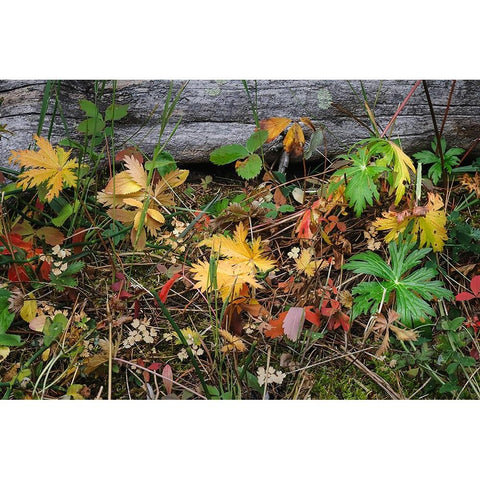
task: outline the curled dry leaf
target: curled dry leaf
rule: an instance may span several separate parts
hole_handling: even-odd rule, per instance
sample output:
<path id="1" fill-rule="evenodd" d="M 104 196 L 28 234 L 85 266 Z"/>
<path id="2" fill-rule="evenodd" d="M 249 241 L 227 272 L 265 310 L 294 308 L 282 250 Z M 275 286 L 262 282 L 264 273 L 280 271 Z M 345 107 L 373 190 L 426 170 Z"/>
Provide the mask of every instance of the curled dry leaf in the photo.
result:
<path id="1" fill-rule="evenodd" d="M 285 152 L 289 153 L 293 156 L 298 157 L 302 156 L 305 142 L 305 139 L 303 131 L 299 124 L 296 121 L 289 130 L 285 138 L 283 143 Z"/>

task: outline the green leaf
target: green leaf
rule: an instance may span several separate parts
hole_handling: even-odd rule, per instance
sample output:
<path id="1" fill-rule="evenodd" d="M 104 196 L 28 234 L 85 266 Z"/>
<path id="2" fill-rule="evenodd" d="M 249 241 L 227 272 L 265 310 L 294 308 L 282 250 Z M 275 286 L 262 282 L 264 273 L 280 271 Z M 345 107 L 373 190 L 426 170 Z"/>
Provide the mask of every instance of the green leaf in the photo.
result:
<path id="1" fill-rule="evenodd" d="M 210 156 L 210 161 L 217 165 L 223 165 L 231 163 L 237 160 L 246 158 L 250 153 L 244 146 L 237 144 L 233 144 L 220 147 L 213 151 Z"/>
<path id="2" fill-rule="evenodd" d="M 268 137 L 268 131 L 264 130 L 258 130 L 250 136 L 246 143 L 246 147 L 249 152 L 253 153 L 265 143 Z"/>
<path id="3" fill-rule="evenodd" d="M 343 267 L 344 269 L 377 277 L 377 282 L 363 282 L 353 288 L 352 293 L 356 296 L 354 302 L 352 313 L 352 319 L 362 313 L 376 313 L 383 298 L 384 304 L 388 303 L 391 293 L 395 294 L 394 310 L 400 315 L 400 322 L 409 327 L 414 327 L 422 324 L 436 313 L 428 302 L 434 299 L 453 299 L 453 294 L 438 280 L 432 280 L 437 274 L 436 269 L 424 267 L 406 275 L 413 267 L 417 266 L 430 249 L 423 249 L 415 250 L 409 254 L 414 245 L 409 237 L 405 238 L 401 234 L 396 241 L 389 244 L 389 249 L 391 260 L 390 266 L 379 255 L 372 252 L 363 252 L 353 256 Z"/>
<path id="4" fill-rule="evenodd" d="M 310 138 L 310 141 L 308 146 L 305 151 L 304 156 L 305 159 L 307 160 L 311 157 L 318 147 L 322 145 L 323 143 L 323 133 L 321 130 L 317 130 L 315 131 L 314 131 Z"/>
<path id="5" fill-rule="evenodd" d="M 388 169 L 384 166 L 370 165 L 371 157 L 366 148 L 359 148 L 358 152 L 347 156 L 341 156 L 338 158 L 345 158 L 353 162 L 352 166 L 343 168 L 337 171 L 334 176 L 339 177 L 339 181 L 331 184 L 329 188 L 329 193 L 333 193 L 346 180 L 345 197 L 349 202 L 350 206 L 353 207 L 357 217 L 361 215 L 367 204 L 373 205 L 373 198 L 378 200 L 379 194 L 376 183 L 379 175 Z"/>
<path id="6" fill-rule="evenodd" d="M 15 314 L 8 311 L 9 305 L 9 299 L 11 295 L 11 292 L 5 289 L 0 289 L 0 334 L 4 334 L 10 326 L 13 321 Z"/>
<path id="7" fill-rule="evenodd" d="M 275 219 L 277 217 L 278 213 L 277 208 L 275 204 L 271 202 L 265 202 L 259 205 L 259 207 L 263 208 L 268 210 L 268 211 L 265 216 L 269 218 Z"/>
<path id="8" fill-rule="evenodd" d="M 441 322 L 441 324 L 442 330 L 449 331 L 455 331 L 459 329 L 463 324 L 465 322 L 465 318 L 463 317 L 458 317 L 452 320 L 448 320 Z"/>
<path id="9" fill-rule="evenodd" d="M 105 121 L 118 120 L 122 119 L 123 118 L 127 115 L 127 110 L 128 112 L 129 105 L 124 105 L 112 104 L 106 109 L 105 114 Z"/>
<path id="10" fill-rule="evenodd" d="M 263 165 L 262 161 L 259 155 L 255 154 L 251 154 L 247 159 L 243 161 L 239 161 L 236 166 L 236 170 L 238 175 L 244 179 L 247 180 L 251 179 L 257 176 L 261 172 Z"/>
<path id="11" fill-rule="evenodd" d="M 105 123 L 100 115 L 97 117 L 89 118 L 83 121 L 79 124 L 77 128 L 80 133 L 83 133 L 88 136 L 92 136 L 101 131 L 105 128 Z"/>
<path id="12" fill-rule="evenodd" d="M 65 328 L 68 323 L 68 319 L 63 314 L 59 313 L 60 314 L 56 314 L 52 320 L 47 319 L 45 323 L 43 331 L 44 335 L 44 346 L 50 346 L 55 339 L 63 332 Z"/>
<path id="13" fill-rule="evenodd" d="M 295 209 L 292 205 L 286 204 L 282 205 L 278 208 L 278 211 L 282 213 L 293 212 L 295 211 Z"/>
<path id="14" fill-rule="evenodd" d="M 257 377 L 254 374 L 250 373 L 247 369 L 245 377 L 247 382 L 248 387 L 260 394 L 263 394 L 263 388 L 259 385 Z M 244 368 L 242 365 L 242 367 L 238 367 L 238 371 L 240 376 L 244 375 L 243 374 Z"/>
<path id="15" fill-rule="evenodd" d="M 155 160 L 150 160 L 145 163 L 145 170 L 149 171 L 153 169 L 157 170 L 161 176 L 163 176 L 170 172 L 176 170 L 177 166 L 173 156 L 167 152 L 161 152 Z"/>
<path id="16" fill-rule="evenodd" d="M 11 334 L 2 333 L 1 335 L 0 333 L 0 345 L 3 346 L 21 346 L 22 344 L 20 336 Z"/>
<path id="17" fill-rule="evenodd" d="M 58 227 L 62 226 L 69 217 L 74 213 L 74 209 L 72 205 L 70 203 L 66 203 L 58 214 L 57 217 L 52 219 L 52 223 L 57 227 Z"/>
<path id="18" fill-rule="evenodd" d="M 79 102 L 81 110 L 83 110 L 85 113 L 87 117 L 96 117 L 100 114 L 99 113 L 97 106 L 92 102 L 88 100 L 80 100 Z"/>

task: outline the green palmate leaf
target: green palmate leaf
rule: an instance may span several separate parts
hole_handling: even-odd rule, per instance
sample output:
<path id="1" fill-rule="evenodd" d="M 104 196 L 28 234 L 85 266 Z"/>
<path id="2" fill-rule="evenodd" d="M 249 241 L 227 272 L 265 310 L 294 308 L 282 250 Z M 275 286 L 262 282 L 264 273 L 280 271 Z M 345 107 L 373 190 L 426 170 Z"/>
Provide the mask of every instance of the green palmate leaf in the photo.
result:
<path id="1" fill-rule="evenodd" d="M 250 136 L 246 143 L 246 147 L 249 152 L 253 153 L 265 143 L 268 137 L 268 131 L 264 130 L 258 130 Z"/>
<path id="2" fill-rule="evenodd" d="M 432 151 L 424 150 L 413 155 L 413 157 L 423 164 L 432 164 L 428 172 L 428 176 L 434 184 L 437 184 L 444 172 L 442 169 L 442 161 L 440 155 L 436 155 L 437 147 L 437 141 L 435 138 L 431 145 Z M 447 151 L 446 148 L 447 144 L 443 137 L 441 140 L 441 149 L 443 156 L 443 168 L 447 174 L 452 173 L 453 168 L 459 164 L 461 160 L 458 156 L 464 153 L 464 150 L 460 148 L 452 148 Z"/>
<path id="3" fill-rule="evenodd" d="M 400 316 L 401 322 L 410 327 L 418 326 L 436 313 L 431 305 L 426 302 L 438 299 L 453 299 L 453 294 L 443 286 L 442 282 L 438 280 L 432 280 L 437 274 L 436 269 L 424 267 L 408 274 L 413 268 L 418 266 L 423 258 L 430 252 L 430 248 L 419 249 L 409 253 L 415 246 L 409 238 L 404 238 L 402 234 L 396 241 L 389 244 L 389 249 L 391 265 L 387 264 L 379 255 L 373 252 L 366 252 L 355 255 L 344 265 L 345 269 L 377 277 L 377 282 L 364 282 L 354 287 L 351 292 L 356 296 L 353 308 L 352 319 L 362 313 L 374 314 L 378 309 L 383 298 L 384 304 L 394 301 L 394 309 Z"/>
<path id="4" fill-rule="evenodd" d="M 97 106 L 92 102 L 88 100 L 80 100 L 79 102 L 81 110 L 83 110 L 85 113 L 87 117 L 96 117 L 100 114 L 99 113 Z"/>
<path id="5" fill-rule="evenodd" d="M 334 192 L 346 180 L 345 197 L 354 209 L 356 216 L 360 216 L 367 204 L 373 205 L 373 198 L 378 200 L 379 194 L 377 187 L 376 182 L 381 173 L 388 169 L 383 166 L 370 165 L 370 161 L 371 157 L 366 148 L 360 148 L 357 153 L 338 157 L 352 161 L 352 166 L 340 169 L 335 174 L 339 181 L 330 185 L 329 189 L 329 193 Z"/>
<path id="6" fill-rule="evenodd" d="M 118 120 L 122 119 L 123 118 L 127 115 L 127 110 L 128 112 L 129 105 L 124 105 L 112 104 L 106 109 L 105 114 L 105 121 Z"/>
<path id="7" fill-rule="evenodd" d="M 211 153 L 210 158 L 211 162 L 217 165 L 223 165 L 231 163 L 237 160 L 246 158 L 250 153 L 244 146 L 237 144 L 230 145 L 226 145 L 216 149 Z"/>
<path id="8" fill-rule="evenodd" d="M 237 174 L 241 177 L 247 180 L 251 179 L 255 177 L 261 172 L 263 164 L 260 156 L 256 154 L 251 154 L 246 160 L 242 161 L 237 161 L 236 168 Z"/>

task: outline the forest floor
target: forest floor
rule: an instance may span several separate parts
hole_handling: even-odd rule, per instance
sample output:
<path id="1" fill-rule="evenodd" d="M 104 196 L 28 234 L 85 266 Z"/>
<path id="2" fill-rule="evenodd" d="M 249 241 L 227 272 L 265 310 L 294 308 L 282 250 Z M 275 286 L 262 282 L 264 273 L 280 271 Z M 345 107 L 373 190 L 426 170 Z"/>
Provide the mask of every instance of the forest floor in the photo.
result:
<path id="1" fill-rule="evenodd" d="M 108 132 L 84 129 L 89 149 L 68 140 L 52 146 L 47 139 L 36 138 L 37 150 L 18 151 L 12 156 L 22 173 L 2 168 L 0 244 L 0 395 L 5 399 L 452 399 L 480 399 L 479 327 L 480 281 L 479 162 L 465 157 L 466 148 L 436 148 L 407 157 L 398 144 L 379 135 L 355 146 L 342 158 L 307 163 L 301 160 L 320 146 L 320 130 L 303 118 L 303 123 L 267 118 L 244 146 L 226 145 L 212 153 L 211 161 L 232 172 L 231 178 L 190 173 L 178 167 L 163 145 L 150 158 L 133 145 L 108 159 Z M 261 146 L 284 130 L 284 151 L 301 158 L 283 174 L 264 162 Z M 89 119 L 96 118 L 95 106 L 84 104 Z M 313 131 L 309 141 L 302 140 L 304 127 Z M 88 158 L 95 168 L 81 166 Z"/>

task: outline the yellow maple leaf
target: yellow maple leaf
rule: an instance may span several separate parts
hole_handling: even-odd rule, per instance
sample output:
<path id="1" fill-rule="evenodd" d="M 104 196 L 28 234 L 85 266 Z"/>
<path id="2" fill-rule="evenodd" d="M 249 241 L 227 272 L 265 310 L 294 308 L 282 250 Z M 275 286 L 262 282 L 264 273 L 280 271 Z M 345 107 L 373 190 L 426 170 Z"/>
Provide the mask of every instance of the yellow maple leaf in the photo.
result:
<path id="1" fill-rule="evenodd" d="M 236 352 L 243 352 L 247 351 L 247 348 L 242 340 L 238 337 L 232 334 L 225 330 L 219 329 L 219 334 L 224 338 L 226 342 L 224 346 L 223 346 L 221 350 L 223 353 Z"/>
<path id="2" fill-rule="evenodd" d="M 215 271 L 211 273 L 210 263 L 205 261 L 200 261 L 192 265 L 191 271 L 194 273 L 194 278 L 197 282 L 194 287 L 204 292 L 208 292 L 215 287 L 219 292 L 223 301 L 229 298 L 234 299 L 238 296 L 244 284 L 248 284 L 255 288 L 262 288 L 262 286 L 257 282 L 253 273 L 246 263 L 232 263 L 232 260 L 226 259 L 218 260 Z"/>
<path id="3" fill-rule="evenodd" d="M 251 246 L 246 241 L 248 232 L 243 223 L 239 223 L 236 228 L 233 239 L 222 235 L 217 235 L 200 243 L 200 245 L 210 246 L 212 250 L 220 255 L 229 257 L 235 264 L 247 264 L 253 274 L 256 267 L 259 271 L 267 271 L 275 268 L 275 261 L 262 257 L 264 250 L 261 239 L 259 238 L 254 239 Z"/>
<path id="4" fill-rule="evenodd" d="M 39 149 L 38 151 L 30 150 L 12 151 L 9 161 L 17 164 L 28 169 L 21 173 L 18 178 L 17 186 L 25 190 L 30 187 L 38 186 L 45 184 L 48 191 L 45 197 L 48 202 L 59 196 L 60 192 L 63 188 L 63 184 L 70 186 L 76 185 L 77 177 L 74 171 L 79 167 L 76 158 L 70 159 L 71 150 L 67 151 L 60 147 L 53 147 L 47 139 L 34 135 L 33 137 Z"/>
<path id="5" fill-rule="evenodd" d="M 313 256 L 311 249 L 302 249 L 299 257 L 295 261 L 297 269 L 300 273 L 304 273 L 306 276 L 311 277 L 313 276 L 317 268 L 318 264 L 315 260 L 312 260 Z"/>
<path id="6" fill-rule="evenodd" d="M 413 216 L 408 216 L 399 222 L 398 217 L 396 212 L 382 212 L 384 219 L 378 218 L 372 225 L 378 230 L 390 230 L 384 241 L 388 243 L 397 238 L 400 233 L 404 231 L 413 221 L 412 234 L 419 236 L 419 247 L 426 245 L 431 247 L 434 252 L 443 251 L 444 243 L 448 238 L 445 227 L 446 223 L 446 215 L 443 209 L 443 202 L 439 194 L 428 192 L 428 202 L 425 208 L 426 212 L 425 215 Z"/>

